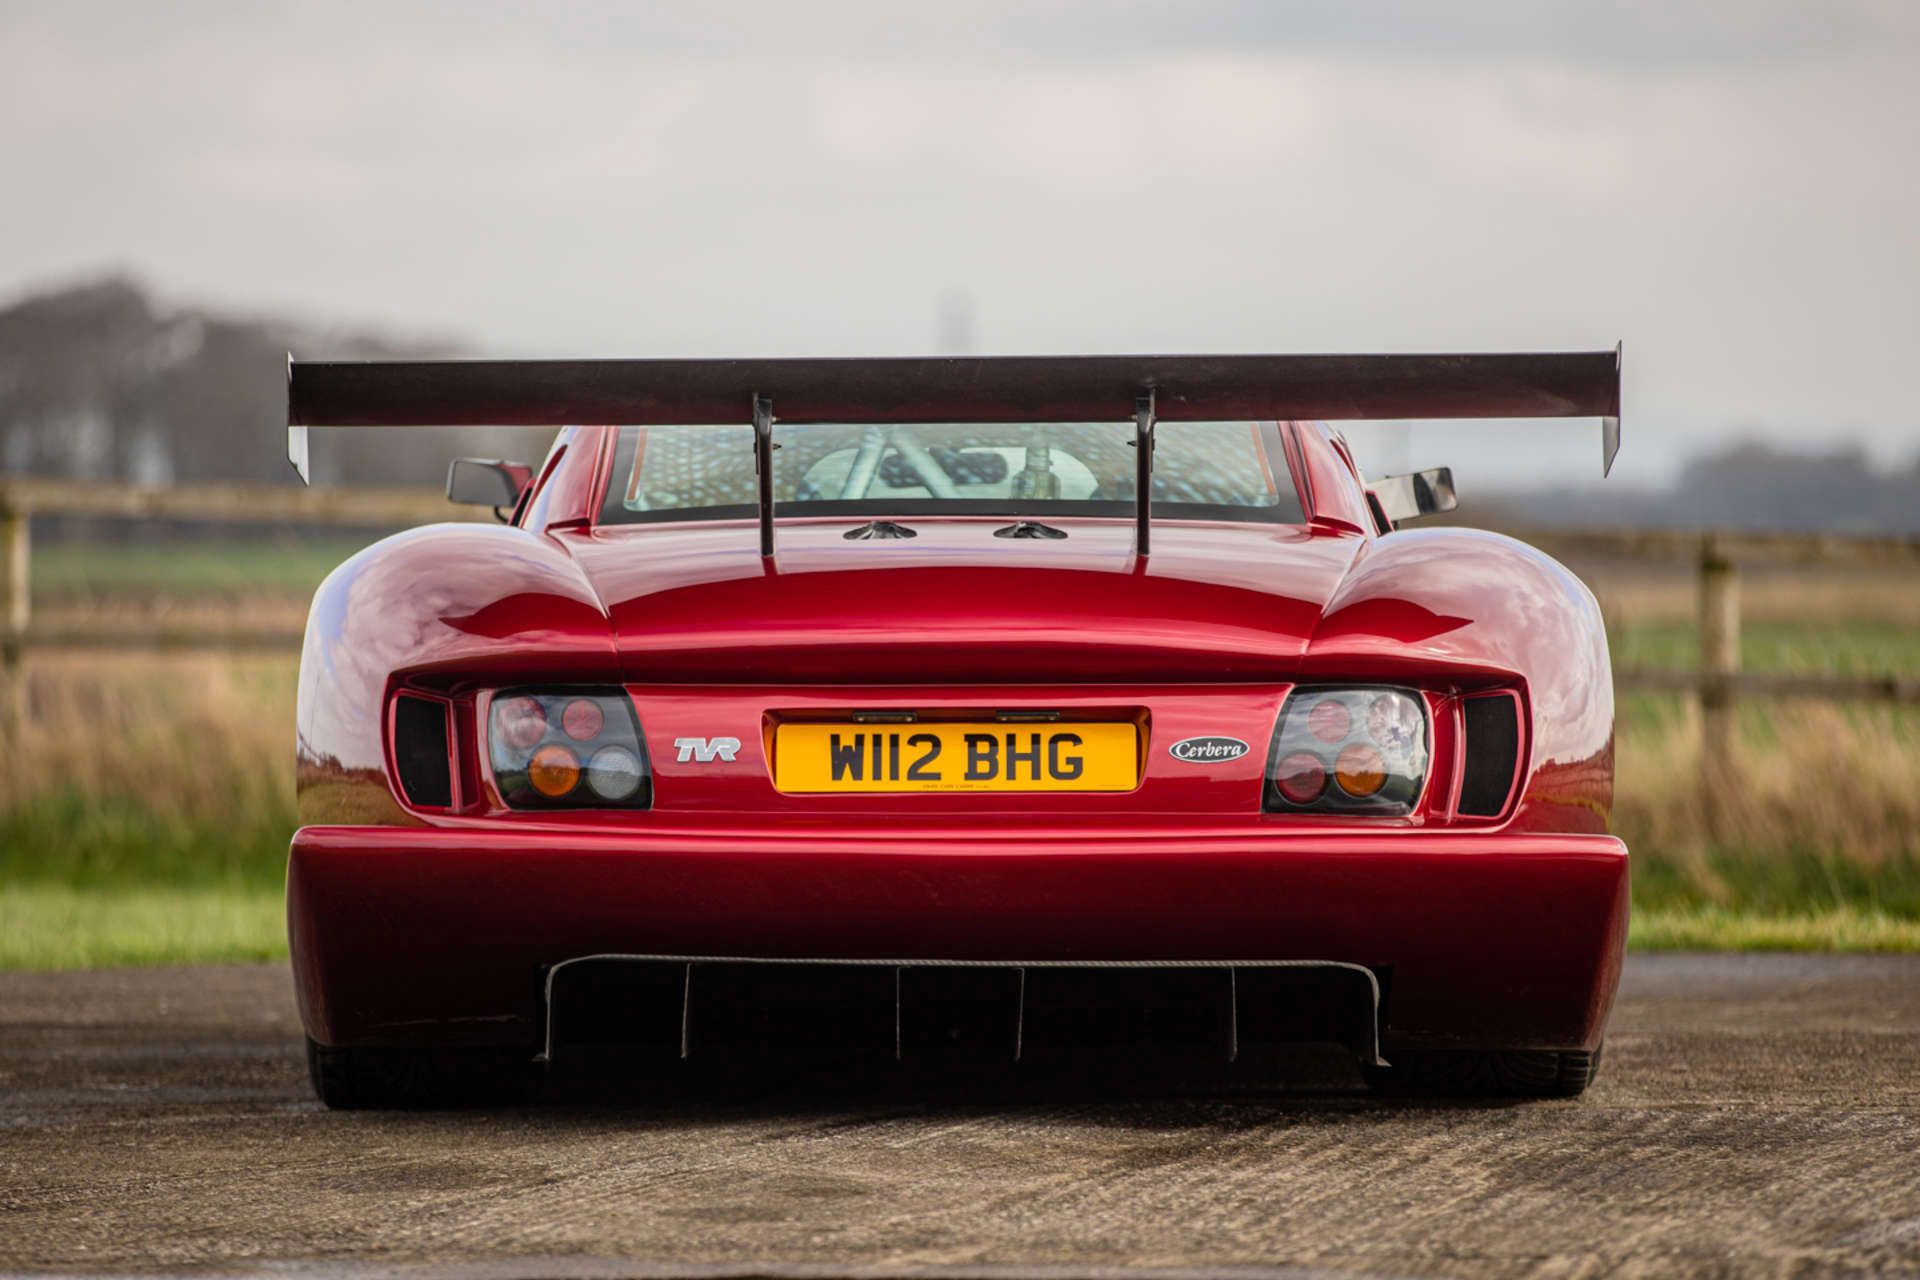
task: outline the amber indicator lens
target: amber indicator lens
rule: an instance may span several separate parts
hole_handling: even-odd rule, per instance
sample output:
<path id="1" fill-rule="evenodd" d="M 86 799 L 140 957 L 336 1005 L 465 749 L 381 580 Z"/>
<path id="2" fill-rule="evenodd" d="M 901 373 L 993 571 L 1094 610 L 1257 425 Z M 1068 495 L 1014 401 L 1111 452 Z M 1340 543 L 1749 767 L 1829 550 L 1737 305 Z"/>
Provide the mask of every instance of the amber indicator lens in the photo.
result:
<path id="1" fill-rule="evenodd" d="M 573 790 L 579 781 L 580 771 L 578 758 L 570 748 L 557 744 L 549 744 L 534 751 L 528 770 L 529 781 L 535 790 L 550 798 L 558 798 Z"/>
<path id="2" fill-rule="evenodd" d="M 1426 700 L 1414 690 L 1377 687 L 1313 687 L 1293 690 L 1276 725 L 1270 753 L 1264 807 L 1268 812 L 1386 816 L 1404 816 L 1413 812 L 1425 784 L 1429 749 L 1429 721 Z"/>
<path id="3" fill-rule="evenodd" d="M 1375 795 L 1385 783 L 1387 776 L 1386 767 L 1378 751 L 1371 747 L 1356 744 L 1342 749 L 1337 760 L 1335 777 L 1342 790 L 1357 798 L 1366 798 Z"/>
<path id="4" fill-rule="evenodd" d="M 488 758 L 497 790 L 508 806 L 517 809 L 589 808 L 648 808 L 651 804 L 651 776 L 637 718 L 626 692 L 615 689 L 504 690 L 494 695 L 488 717 Z"/>

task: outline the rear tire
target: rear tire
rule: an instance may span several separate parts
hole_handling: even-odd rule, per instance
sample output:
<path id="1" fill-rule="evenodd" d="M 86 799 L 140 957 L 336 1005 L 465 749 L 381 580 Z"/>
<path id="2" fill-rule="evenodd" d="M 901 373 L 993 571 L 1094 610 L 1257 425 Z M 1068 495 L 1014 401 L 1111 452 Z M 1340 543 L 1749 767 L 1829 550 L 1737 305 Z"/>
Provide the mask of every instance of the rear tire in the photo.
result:
<path id="1" fill-rule="evenodd" d="M 541 1081 L 539 1066 L 523 1051 L 394 1047 L 389 1046 L 331 1047 L 320 1045 L 309 1037 L 306 1041 L 309 1078 L 316 1095 L 329 1109 L 444 1109 L 522 1105 L 534 1099 Z"/>
<path id="2" fill-rule="evenodd" d="M 1509 1098 L 1577 1097 L 1585 1091 L 1598 1073 L 1603 1046 L 1590 1050 L 1423 1051 L 1395 1052 L 1391 1066 L 1362 1068 L 1370 1089 L 1395 1096 Z"/>

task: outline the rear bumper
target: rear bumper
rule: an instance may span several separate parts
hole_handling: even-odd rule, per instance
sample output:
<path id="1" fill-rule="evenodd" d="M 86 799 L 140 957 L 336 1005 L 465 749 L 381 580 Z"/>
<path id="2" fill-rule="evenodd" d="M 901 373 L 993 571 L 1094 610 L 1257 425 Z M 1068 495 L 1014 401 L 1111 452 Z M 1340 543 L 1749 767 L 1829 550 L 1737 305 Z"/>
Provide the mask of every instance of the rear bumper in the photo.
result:
<path id="1" fill-rule="evenodd" d="M 1122 825 L 914 830 L 870 824 L 742 825 L 718 821 L 638 829 L 307 827 L 293 837 L 288 876 L 289 927 L 299 1004 L 308 1033 L 323 1044 L 481 1043 L 542 1046 L 545 972 L 554 964 L 594 954 L 1009 960 L 1320 960 L 1362 965 L 1387 975 L 1382 1045 L 1589 1049 L 1600 1041 L 1618 981 L 1628 919 L 1628 854 L 1611 836 L 1415 831 L 1301 833 L 1204 825 Z"/>

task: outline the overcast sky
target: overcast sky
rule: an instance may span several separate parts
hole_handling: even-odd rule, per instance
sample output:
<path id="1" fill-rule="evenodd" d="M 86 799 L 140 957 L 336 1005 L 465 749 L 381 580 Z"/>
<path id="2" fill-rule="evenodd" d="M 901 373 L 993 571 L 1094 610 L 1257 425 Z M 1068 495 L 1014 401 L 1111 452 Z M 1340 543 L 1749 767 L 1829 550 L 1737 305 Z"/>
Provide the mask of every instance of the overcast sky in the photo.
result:
<path id="1" fill-rule="evenodd" d="M 1859 440 L 1890 464 L 1920 453 L 1913 373 L 1920 344 L 1920 5 L 1910 0 L 1495 0 L 932 3 L 463 4 L 325 3 L 0 3 L 0 297 L 123 267 L 174 299 L 458 334 L 503 355 L 923 354 L 967 337 L 976 352 L 1499 350 L 1627 346 L 1626 441 L 1616 478 L 1657 483 L 1688 453 L 1740 431 L 1805 444 Z M 1597 429 L 1555 426 L 1417 430 L 1411 461 L 1458 463 L 1462 483 L 1597 474 Z"/>

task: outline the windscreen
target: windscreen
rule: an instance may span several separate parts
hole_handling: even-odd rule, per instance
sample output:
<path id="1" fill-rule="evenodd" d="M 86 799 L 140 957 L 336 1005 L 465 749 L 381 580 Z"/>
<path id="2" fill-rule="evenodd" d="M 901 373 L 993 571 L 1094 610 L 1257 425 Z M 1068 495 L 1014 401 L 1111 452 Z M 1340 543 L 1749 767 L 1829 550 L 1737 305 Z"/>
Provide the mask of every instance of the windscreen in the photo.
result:
<path id="1" fill-rule="evenodd" d="M 967 514 L 1038 516 L 1133 516 L 1136 510 L 1134 429 L 1131 423 L 1045 423 L 1039 424 L 777 425 L 774 432 L 774 502 L 783 514 L 859 517 Z M 621 427 L 613 476 L 601 517 L 601 524 L 746 518 L 756 515 L 753 428 L 740 425 Z M 1157 423 L 1151 501 L 1155 518 L 1301 523 L 1304 517 L 1275 423 Z"/>

